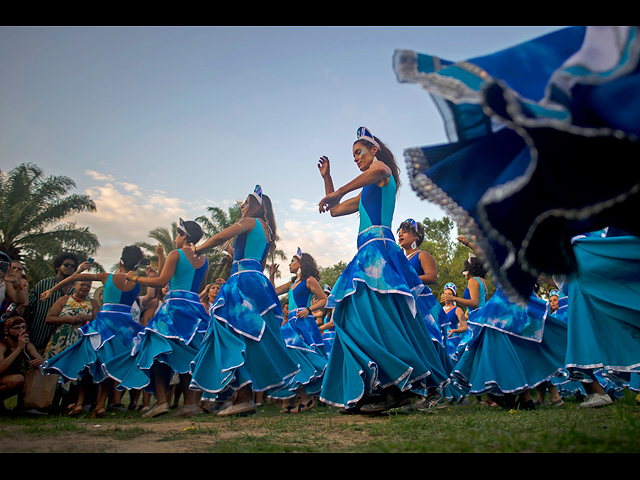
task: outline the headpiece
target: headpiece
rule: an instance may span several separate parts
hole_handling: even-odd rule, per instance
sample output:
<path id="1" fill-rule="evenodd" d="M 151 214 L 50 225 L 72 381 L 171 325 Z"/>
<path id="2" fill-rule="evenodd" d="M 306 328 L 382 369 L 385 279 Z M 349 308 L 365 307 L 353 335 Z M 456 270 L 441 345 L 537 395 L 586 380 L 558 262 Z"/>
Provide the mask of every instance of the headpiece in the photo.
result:
<path id="1" fill-rule="evenodd" d="M 453 291 L 454 297 L 456 294 L 456 286 L 454 283 L 450 282 L 448 283 L 446 283 L 444 287 L 445 291 L 446 289 L 450 289 Z"/>
<path id="2" fill-rule="evenodd" d="M 560 297 L 560 293 L 559 290 L 555 289 L 552 289 L 549 294 L 549 298 L 554 295 Z"/>
<path id="3" fill-rule="evenodd" d="M 300 248 L 298 247 L 296 254 L 294 254 L 294 257 L 299 257 L 297 258 L 302 259 L 302 252 Z"/>
<path id="4" fill-rule="evenodd" d="M 186 236 L 188 235 L 187 229 L 183 219 L 181 218 L 179 218 L 179 225 L 177 228 L 178 231 Z"/>
<path id="5" fill-rule="evenodd" d="M 262 190 L 260 185 L 256 185 L 254 192 L 251 193 L 258 201 L 261 206 L 262 204 Z"/>
<path id="6" fill-rule="evenodd" d="M 357 141 L 361 140 L 365 140 L 371 143 L 377 147 L 380 150 L 380 146 L 371 133 L 366 127 L 360 127 L 357 131 Z"/>
<path id="7" fill-rule="evenodd" d="M 408 223 L 412 225 L 415 229 L 417 233 L 418 231 L 418 227 L 417 223 L 414 219 L 410 218 L 406 220 L 402 223 Z"/>
<path id="8" fill-rule="evenodd" d="M 12 316 L 14 317 L 10 317 L 4 321 L 4 331 L 5 335 L 8 333 L 9 329 L 17 325 L 26 324 L 25 319 L 19 316 Z"/>
<path id="9" fill-rule="evenodd" d="M 330 293 L 331 291 L 331 287 L 327 284 L 325 284 L 323 288 L 323 292 L 326 293 Z"/>

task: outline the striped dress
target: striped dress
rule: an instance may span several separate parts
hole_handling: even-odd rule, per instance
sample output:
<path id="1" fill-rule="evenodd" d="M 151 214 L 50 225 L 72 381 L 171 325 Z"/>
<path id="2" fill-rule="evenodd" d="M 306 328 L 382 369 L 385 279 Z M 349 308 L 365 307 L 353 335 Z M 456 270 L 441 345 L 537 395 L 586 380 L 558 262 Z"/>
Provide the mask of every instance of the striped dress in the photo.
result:
<path id="1" fill-rule="evenodd" d="M 40 295 L 46 291 L 54 287 L 60 280 L 55 276 L 40 280 L 29 292 L 29 311 L 28 324 L 30 341 L 39 352 L 43 352 L 56 328 L 56 325 L 45 323 L 45 319 L 48 312 L 55 302 L 64 295 L 62 290 L 55 291 L 47 300 L 40 300 Z M 65 295 L 71 295 L 75 293 L 72 285 Z"/>

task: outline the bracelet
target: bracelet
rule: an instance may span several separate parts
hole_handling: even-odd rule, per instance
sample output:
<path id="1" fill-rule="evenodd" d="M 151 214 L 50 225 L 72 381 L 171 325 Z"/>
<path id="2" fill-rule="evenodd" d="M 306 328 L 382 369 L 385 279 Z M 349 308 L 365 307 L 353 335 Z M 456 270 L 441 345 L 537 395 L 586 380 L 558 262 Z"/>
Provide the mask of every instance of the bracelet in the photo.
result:
<path id="1" fill-rule="evenodd" d="M 138 275 L 134 275 L 131 280 L 132 282 L 137 283 L 137 281 L 139 277 Z"/>

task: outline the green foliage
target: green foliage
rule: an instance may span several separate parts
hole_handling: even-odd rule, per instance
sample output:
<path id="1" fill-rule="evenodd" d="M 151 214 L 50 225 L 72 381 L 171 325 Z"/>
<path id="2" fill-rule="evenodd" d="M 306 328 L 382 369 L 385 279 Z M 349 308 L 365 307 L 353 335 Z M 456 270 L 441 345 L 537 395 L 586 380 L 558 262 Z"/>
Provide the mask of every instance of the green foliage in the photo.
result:
<path id="1" fill-rule="evenodd" d="M 325 268 L 320 267 L 320 272 L 321 278 L 320 282 L 321 286 L 328 285 L 332 288 L 335 284 L 338 278 L 347 266 L 347 263 L 341 261 L 336 264 Z"/>
<path id="2" fill-rule="evenodd" d="M 97 236 L 89 231 L 88 227 L 79 227 L 73 222 L 63 223 L 66 218 L 76 213 L 96 211 L 96 205 L 89 196 L 69 193 L 77 185 L 71 178 L 64 176 L 46 176 L 36 164 L 26 163 L 17 166 L 7 173 L 0 171 L 0 249 L 14 259 L 22 260 L 25 264 L 33 285 L 42 279 L 56 274 L 51 261 L 61 252 L 72 252 L 77 254 L 81 262 L 96 253 L 100 245 Z M 95 263 L 94 269 L 99 270 L 103 268 Z"/>
<path id="3" fill-rule="evenodd" d="M 457 240 L 461 234 L 458 229 L 455 241 L 452 236 L 456 225 L 451 218 L 445 216 L 440 219 L 433 219 L 426 217 L 422 222 L 425 232 L 425 240 L 418 248 L 434 256 L 438 272 L 438 279 L 437 283 L 429 286 L 438 300 L 444 289 L 444 285 L 449 282 L 455 283 L 457 287 L 459 296 L 461 296 L 467 284 L 467 280 L 462 273 L 464 269 L 464 262 L 472 251 Z M 487 272 L 486 278 L 488 296 L 492 295 L 495 290 L 495 285 L 491 273 Z"/>

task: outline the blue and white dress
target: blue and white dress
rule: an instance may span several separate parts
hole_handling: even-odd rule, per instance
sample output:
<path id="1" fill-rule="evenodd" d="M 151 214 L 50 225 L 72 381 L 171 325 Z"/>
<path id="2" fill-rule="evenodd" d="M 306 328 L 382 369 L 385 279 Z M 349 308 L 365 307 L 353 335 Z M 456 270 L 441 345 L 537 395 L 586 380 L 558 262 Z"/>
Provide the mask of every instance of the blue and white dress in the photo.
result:
<path id="1" fill-rule="evenodd" d="M 179 257 L 174 274 L 169 284 L 169 290 L 162 305 L 153 317 L 134 339 L 133 348 L 126 354 L 118 356 L 106 363 L 105 368 L 109 375 L 120 382 L 118 389 L 141 389 L 155 394 L 155 387 L 151 377 L 151 367 L 156 362 L 165 363 L 177 374 L 188 374 L 190 370 L 190 362 L 198 352 L 209 322 L 210 317 L 201 303 L 198 294 L 199 288 L 208 268 L 208 260 L 199 268 L 194 268 L 184 252 L 179 248 Z"/>
<path id="2" fill-rule="evenodd" d="M 303 280 L 296 285 L 291 287 L 288 293 L 289 305 L 288 321 L 281 327 L 282 333 L 290 355 L 293 360 L 298 363 L 300 370 L 293 379 L 288 388 L 273 393 L 270 397 L 278 399 L 290 398 L 297 394 L 297 388 L 304 387 L 306 395 L 319 395 L 322 385 L 322 379 L 327 366 L 328 358 L 326 353 L 322 334 L 313 315 L 309 315 L 304 318 L 298 318 L 296 314 L 310 306 L 313 295 L 307 285 L 307 280 Z"/>
<path id="3" fill-rule="evenodd" d="M 441 112 L 450 143 L 405 149 L 405 155 L 412 187 L 420 197 L 437 203 L 450 213 L 465 235 L 476 235 L 476 243 L 483 251 L 495 279 L 509 297 L 525 306 L 540 271 L 549 274 L 571 274 L 579 269 L 569 238 L 579 234 L 612 225 L 640 236 L 637 214 L 640 209 L 640 171 L 636 166 L 640 153 L 640 118 L 640 98 L 637 94 L 640 78 L 640 27 L 573 27 L 557 31 L 492 54 L 456 63 L 407 50 L 396 50 L 394 57 L 394 69 L 399 83 L 417 83 L 430 94 Z M 604 158 L 615 162 L 615 168 L 590 168 L 601 163 Z"/>
<path id="4" fill-rule="evenodd" d="M 473 336 L 474 332 L 474 326 L 468 323 L 468 327 L 466 331 L 461 333 L 457 332 L 447 338 L 447 351 L 449 356 L 454 362 L 458 361 L 464 349 Z M 485 305 L 487 301 L 487 291 L 486 284 L 483 278 L 477 277 L 472 277 L 479 283 L 479 293 L 478 306 L 472 309 L 467 308 L 468 315 L 470 316 Z M 470 300 L 471 296 L 468 284 L 463 293 L 463 299 Z M 457 317 L 453 319 L 453 325 L 457 326 Z"/>
<path id="5" fill-rule="evenodd" d="M 623 234 L 608 228 L 605 237 L 598 233 L 579 236 L 573 239 L 573 247 L 578 263 L 578 274 L 569 278 L 564 285 L 568 298 L 566 367 L 572 380 L 591 381 L 590 373 L 594 373 L 599 382 L 608 389 L 618 390 L 631 385 L 632 378 L 640 372 L 640 275 L 640 238 Z"/>
<path id="6" fill-rule="evenodd" d="M 104 285 L 103 298 L 103 304 L 95 319 L 79 329 L 83 336 L 78 341 L 63 351 L 43 363 L 40 368 L 44 374 L 58 374 L 68 380 L 78 380 L 88 374 L 92 377 L 94 383 L 101 383 L 106 377 L 104 363 L 113 358 L 131 351 L 134 339 L 143 327 L 133 320 L 131 314 L 132 306 L 140 291 L 140 286 L 136 285 L 132 290 L 125 292 L 119 290 L 113 282 L 113 275 L 109 275 Z"/>
<path id="7" fill-rule="evenodd" d="M 402 391 L 426 389 L 430 387 L 439 388 L 448 381 L 447 374 L 439 369 L 440 361 L 417 301 L 423 285 L 401 249 L 396 243 L 391 227 L 396 197 L 396 182 L 391 176 L 389 182 L 384 188 L 373 184 L 362 188 L 359 210 L 360 216 L 357 254 L 339 277 L 328 298 L 327 307 L 334 308 L 335 337 L 323 383 L 320 400 L 331 405 L 354 409 L 363 397 L 381 395 L 385 388 L 395 385 Z"/>
<path id="8" fill-rule="evenodd" d="M 322 331 L 322 337 L 324 345 L 324 350 L 328 358 L 330 355 L 334 340 L 335 336 L 335 327 L 331 327 Z M 325 325 L 331 321 L 331 311 L 324 316 L 323 322 Z"/>
<path id="9" fill-rule="evenodd" d="M 547 304 L 532 293 L 526 307 L 510 300 L 500 286 L 484 307 L 470 313 L 468 322 L 474 329 L 473 336 L 466 346 L 456 365 L 452 376 L 473 395 L 480 395 L 484 393 L 498 395 L 522 393 L 562 373 L 564 366 L 564 345 L 566 345 L 566 329 L 560 320 L 548 316 Z"/>
<path id="10" fill-rule="evenodd" d="M 288 386 L 299 369 L 298 364 L 290 356 L 281 331 L 283 316 L 280 302 L 273 286 L 264 274 L 262 265 L 269 248 L 262 221 L 257 218 L 252 230 L 237 236 L 234 245 L 234 260 L 230 277 L 222 286 L 211 311 L 212 317 L 201 349 L 191 363 L 192 380 L 189 388 L 203 392 L 203 398 L 223 401 L 229 398 L 240 388 L 250 385 L 255 392 L 264 392 L 269 395 Z"/>

